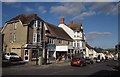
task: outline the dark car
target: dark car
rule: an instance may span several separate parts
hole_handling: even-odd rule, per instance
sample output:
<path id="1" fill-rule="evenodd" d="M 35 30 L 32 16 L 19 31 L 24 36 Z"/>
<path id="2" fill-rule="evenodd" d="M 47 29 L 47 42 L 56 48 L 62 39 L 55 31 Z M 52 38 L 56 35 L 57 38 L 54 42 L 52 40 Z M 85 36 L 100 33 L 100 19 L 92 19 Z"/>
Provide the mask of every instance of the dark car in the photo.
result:
<path id="1" fill-rule="evenodd" d="M 85 59 L 77 57 L 73 57 L 75 58 L 72 58 L 71 62 L 71 66 L 81 66 L 79 67 L 83 66 L 87 66 L 86 65 Z"/>
<path id="2" fill-rule="evenodd" d="M 94 62 L 92 59 L 88 58 L 85 59 L 85 60 L 87 64 L 93 64 Z"/>

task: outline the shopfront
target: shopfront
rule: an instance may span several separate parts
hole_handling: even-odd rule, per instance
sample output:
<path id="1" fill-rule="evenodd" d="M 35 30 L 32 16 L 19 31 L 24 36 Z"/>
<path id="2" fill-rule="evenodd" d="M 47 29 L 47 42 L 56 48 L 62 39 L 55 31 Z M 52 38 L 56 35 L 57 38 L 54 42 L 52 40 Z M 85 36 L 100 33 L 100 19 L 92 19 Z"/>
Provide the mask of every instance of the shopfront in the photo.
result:
<path id="1" fill-rule="evenodd" d="M 55 50 L 56 46 L 54 45 L 48 45 L 46 46 L 47 52 L 47 63 L 51 63 L 56 61 L 56 51 Z"/>

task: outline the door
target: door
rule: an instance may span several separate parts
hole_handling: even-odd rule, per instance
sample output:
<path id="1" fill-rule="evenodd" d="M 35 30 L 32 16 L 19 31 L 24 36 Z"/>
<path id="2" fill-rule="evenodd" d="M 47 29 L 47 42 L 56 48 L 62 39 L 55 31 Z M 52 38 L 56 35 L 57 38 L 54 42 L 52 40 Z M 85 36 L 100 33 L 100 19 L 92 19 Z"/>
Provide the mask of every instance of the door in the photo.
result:
<path id="1" fill-rule="evenodd" d="M 28 49 L 25 49 L 24 52 L 24 61 L 29 61 L 29 54 Z"/>

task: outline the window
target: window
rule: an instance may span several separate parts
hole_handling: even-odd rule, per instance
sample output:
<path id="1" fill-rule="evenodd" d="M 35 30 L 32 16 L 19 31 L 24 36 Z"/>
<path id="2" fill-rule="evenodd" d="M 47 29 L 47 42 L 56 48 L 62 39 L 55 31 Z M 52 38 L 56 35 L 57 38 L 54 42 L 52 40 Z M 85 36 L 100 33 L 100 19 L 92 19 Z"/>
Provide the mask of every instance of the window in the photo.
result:
<path id="1" fill-rule="evenodd" d="M 40 27 L 41 29 L 42 25 L 42 21 L 40 21 L 36 20 L 35 23 L 35 27 Z"/>
<path id="2" fill-rule="evenodd" d="M 48 44 L 54 44 L 54 40 L 55 39 L 49 38 L 48 42 L 50 43 Z"/>
<path id="3" fill-rule="evenodd" d="M 80 46 L 78 42 L 77 45 L 78 48 Z"/>
<path id="4" fill-rule="evenodd" d="M 16 41 L 16 34 L 14 33 L 13 37 L 13 41 Z"/>
<path id="5" fill-rule="evenodd" d="M 10 33 L 10 41 L 12 41 L 12 33 Z"/>
<path id="6" fill-rule="evenodd" d="M 37 41 L 37 33 L 34 33 L 33 36 L 33 42 L 36 43 Z"/>
<path id="7" fill-rule="evenodd" d="M 35 23 L 35 27 L 38 27 L 38 21 L 36 19 Z"/>
<path id="8" fill-rule="evenodd" d="M 17 23 L 13 23 L 13 27 L 15 31 L 17 27 Z"/>
<path id="9" fill-rule="evenodd" d="M 42 28 L 40 27 L 42 27 L 42 22 L 40 20 L 38 23 L 38 27 Z"/>
<path id="10" fill-rule="evenodd" d="M 73 46 L 76 47 L 76 42 L 73 42 Z"/>
<path id="11" fill-rule="evenodd" d="M 63 43 L 63 40 L 59 40 L 59 43 Z"/>
<path id="12" fill-rule="evenodd" d="M 37 34 L 37 42 L 40 42 L 41 40 L 41 35 L 39 34 Z"/>

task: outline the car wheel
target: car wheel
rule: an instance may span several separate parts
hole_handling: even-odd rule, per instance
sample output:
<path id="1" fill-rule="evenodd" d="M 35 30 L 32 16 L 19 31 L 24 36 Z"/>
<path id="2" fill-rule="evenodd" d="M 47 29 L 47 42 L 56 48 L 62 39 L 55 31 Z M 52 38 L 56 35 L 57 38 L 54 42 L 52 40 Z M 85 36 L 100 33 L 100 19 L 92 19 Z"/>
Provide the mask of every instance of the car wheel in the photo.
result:
<path id="1" fill-rule="evenodd" d="M 80 66 L 81 68 L 83 65 L 83 63 L 81 63 Z"/>

